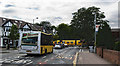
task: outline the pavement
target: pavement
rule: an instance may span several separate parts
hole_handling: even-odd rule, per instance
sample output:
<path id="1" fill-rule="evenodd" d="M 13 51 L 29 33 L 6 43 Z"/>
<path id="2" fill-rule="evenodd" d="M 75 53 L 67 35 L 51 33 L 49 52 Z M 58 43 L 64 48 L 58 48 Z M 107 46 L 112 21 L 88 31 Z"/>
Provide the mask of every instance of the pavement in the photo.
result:
<path id="1" fill-rule="evenodd" d="M 100 57 L 96 54 L 94 53 L 90 53 L 89 50 L 85 50 L 83 51 L 79 51 L 78 54 L 78 58 L 77 62 L 78 60 L 77 64 L 111 64 L 111 63 L 104 59 Z"/>

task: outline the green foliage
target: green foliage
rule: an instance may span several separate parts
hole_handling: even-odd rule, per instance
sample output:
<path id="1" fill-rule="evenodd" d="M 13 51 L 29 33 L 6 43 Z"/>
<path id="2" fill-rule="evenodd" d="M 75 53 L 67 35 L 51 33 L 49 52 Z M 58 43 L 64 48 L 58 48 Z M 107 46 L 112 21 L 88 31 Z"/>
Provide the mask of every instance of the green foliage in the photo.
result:
<path id="1" fill-rule="evenodd" d="M 113 39 L 111 30 L 109 26 L 105 21 L 102 25 L 100 25 L 97 37 L 96 46 L 99 47 L 101 46 L 102 47 L 109 49 L 113 49 L 114 43 L 114 39 Z"/>
<path id="2" fill-rule="evenodd" d="M 94 7 L 85 8 L 81 8 L 76 12 L 73 13 L 73 19 L 71 21 L 71 26 L 72 30 L 74 33 L 73 34 L 74 38 L 80 39 L 84 39 L 88 42 L 90 42 L 94 40 L 94 31 L 95 33 L 94 29 L 95 31 L 94 25 L 95 27 L 94 21 L 95 15 L 96 14 L 96 23 L 99 24 L 100 24 L 104 21 L 103 18 L 105 18 L 104 13 L 105 12 L 102 12 L 98 9 L 101 9 L 96 7 L 92 6 Z M 96 13 L 94 14 L 92 13 Z"/>
<path id="3" fill-rule="evenodd" d="M 34 23 L 37 24 L 35 25 L 42 26 L 42 25 L 38 23 Z"/>
<path id="4" fill-rule="evenodd" d="M 56 27 L 54 26 L 55 25 L 51 26 L 52 31 L 54 28 L 56 31 Z"/>
<path id="5" fill-rule="evenodd" d="M 47 21 L 41 21 L 40 25 L 44 27 L 52 26 L 51 25 L 51 23 Z"/>
<path id="6" fill-rule="evenodd" d="M 10 32 L 9 36 L 8 34 L 8 39 L 9 37 L 12 41 L 13 39 L 13 44 L 15 39 L 16 40 L 19 39 L 19 35 L 17 26 L 16 25 L 12 25 Z M 16 49 L 16 46 L 15 47 Z"/>
<path id="7" fill-rule="evenodd" d="M 57 34 L 59 35 L 59 39 L 69 39 L 70 35 L 69 36 L 70 32 L 70 28 L 69 25 L 62 23 L 63 24 L 59 24 L 57 28 L 57 32 L 58 30 Z"/>
<path id="8" fill-rule="evenodd" d="M 35 25 L 42 26 L 46 33 L 52 33 L 52 27 L 50 22 L 46 21 L 41 21 L 40 25 L 39 23 L 35 23 L 37 24 Z"/>
<path id="9" fill-rule="evenodd" d="M 56 33 L 56 35 L 53 35 L 53 39 L 54 41 L 59 39 L 59 37 Z"/>
<path id="10" fill-rule="evenodd" d="M 114 46 L 114 50 L 120 51 L 120 41 L 116 42 L 115 42 Z"/>
<path id="11" fill-rule="evenodd" d="M 9 36 L 8 36 L 11 40 L 15 40 L 20 38 L 19 37 L 18 29 L 16 25 L 12 25 Z"/>

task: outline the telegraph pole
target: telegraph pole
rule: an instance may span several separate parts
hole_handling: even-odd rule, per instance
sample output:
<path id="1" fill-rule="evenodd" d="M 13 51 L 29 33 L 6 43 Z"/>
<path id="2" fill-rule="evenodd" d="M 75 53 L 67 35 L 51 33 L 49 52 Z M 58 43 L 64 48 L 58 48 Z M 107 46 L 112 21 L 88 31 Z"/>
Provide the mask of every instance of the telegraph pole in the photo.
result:
<path id="1" fill-rule="evenodd" d="M 94 22 L 95 24 L 95 45 L 96 43 L 96 12 L 95 14 Z"/>
<path id="2" fill-rule="evenodd" d="M 95 15 L 94 19 L 94 23 L 95 27 L 94 25 L 95 30 L 94 39 L 95 40 L 94 43 L 94 54 L 96 51 L 96 13 L 94 11 L 94 17 Z"/>

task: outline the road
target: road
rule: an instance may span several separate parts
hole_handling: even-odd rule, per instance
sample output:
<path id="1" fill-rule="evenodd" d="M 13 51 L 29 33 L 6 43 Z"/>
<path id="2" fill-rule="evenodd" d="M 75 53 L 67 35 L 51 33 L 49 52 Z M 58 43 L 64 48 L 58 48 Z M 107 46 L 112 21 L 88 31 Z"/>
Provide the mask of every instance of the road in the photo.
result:
<path id="1" fill-rule="evenodd" d="M 44 55 L 34 55 L 20 54 L 16 51 L 17 52 L 10 53 L 6 53 L 0 54 L 2 56 L 2 60 L 1 58 L 0 61 L 3 65 L 6 64 L 21 64 L 25 65 L 30 64 L 73 64 L 73 61 L 75 57 L 77 51 L 78 53 L 80 49 L 77 47 L 65 47 L 67 48 L 59 49 L 55 49 L 54 48 L 53 53 Z"/>

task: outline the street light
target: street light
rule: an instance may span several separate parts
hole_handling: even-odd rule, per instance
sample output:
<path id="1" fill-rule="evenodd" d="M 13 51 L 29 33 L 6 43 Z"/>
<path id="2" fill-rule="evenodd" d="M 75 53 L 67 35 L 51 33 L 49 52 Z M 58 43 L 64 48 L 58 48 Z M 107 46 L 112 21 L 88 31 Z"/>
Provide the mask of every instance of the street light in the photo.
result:
<path id="1" fill-rule="evenodd" d="M 33 18 L 33 23 L 34 25 L 34 20 L 37 19 L 39 18 L 37 17 L 34 19 Z"/>

